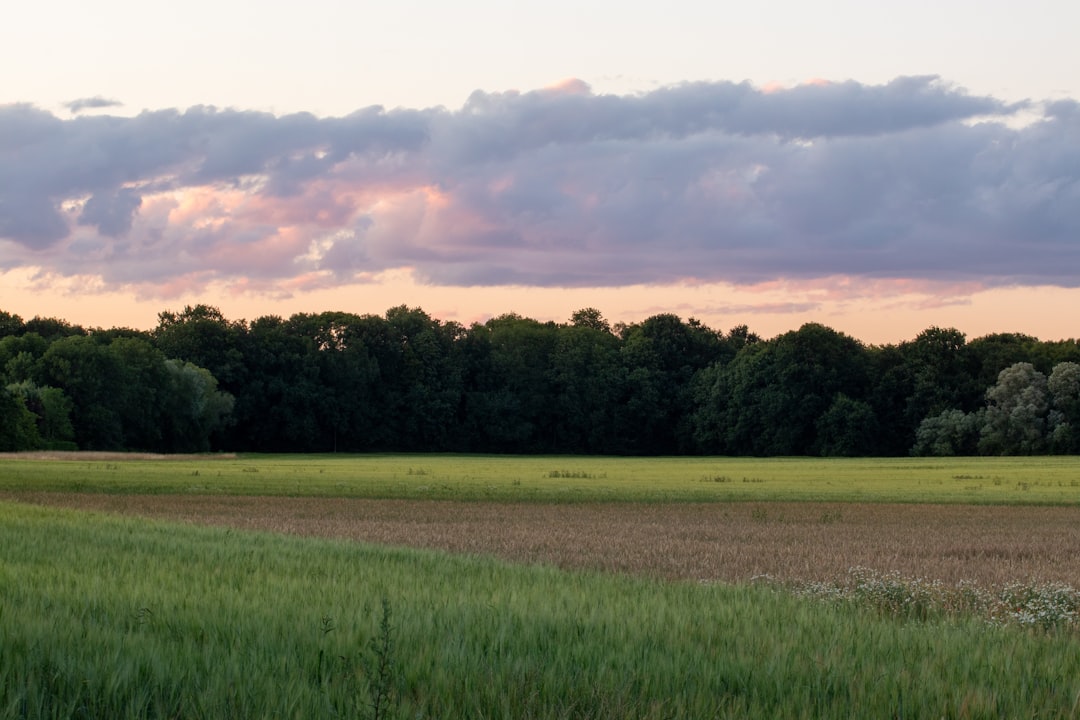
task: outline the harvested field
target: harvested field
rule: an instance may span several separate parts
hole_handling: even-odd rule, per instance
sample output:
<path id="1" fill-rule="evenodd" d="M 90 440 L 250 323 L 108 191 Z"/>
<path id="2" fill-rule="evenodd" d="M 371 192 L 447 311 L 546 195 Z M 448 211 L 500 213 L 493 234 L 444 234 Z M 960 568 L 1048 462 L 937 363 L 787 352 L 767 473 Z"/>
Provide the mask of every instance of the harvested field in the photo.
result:
<path id="1" fill-rule="evenodd" d="M 656 576 L 669 579 L 740 582 L 762 575 L 790 581 L 833 580 L 854 566 L 950 583 L 966 580 L 991 588 L 1014 582 L 1062 582 L 1080 587 L 1080 508 L 889 504 L 819 503 L 600 504 L 562 505 L 431 501 L 177 495 L 161 496 L 15 492 L 0 494 L 0 499 L 128 514 L 175 521 L 492 555 L 513 561 Z"/>

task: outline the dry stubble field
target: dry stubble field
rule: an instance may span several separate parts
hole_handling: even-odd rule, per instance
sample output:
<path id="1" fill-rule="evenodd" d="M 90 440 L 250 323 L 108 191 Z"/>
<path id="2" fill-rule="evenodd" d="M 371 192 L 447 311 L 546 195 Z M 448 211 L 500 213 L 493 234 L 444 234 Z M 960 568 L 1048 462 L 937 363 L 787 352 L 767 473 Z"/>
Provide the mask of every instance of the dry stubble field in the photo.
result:
<path id="1" fill-rule="evenodd" d="M 834 580 L 855 566 L 950 583 L 965 580 L 990 588 L 1017 581 L 1062 582 L 1080 587 L 1080 507 L 828 503 L 519 504 L 515 503 L 179 495 L 121 495 L 14 492 L 1 494 L 0 498 L 185 522 L 492 555 L 513 561 L 648 575 L 671 579 L 742 582 L 764 574 L 783 581 Z"/>

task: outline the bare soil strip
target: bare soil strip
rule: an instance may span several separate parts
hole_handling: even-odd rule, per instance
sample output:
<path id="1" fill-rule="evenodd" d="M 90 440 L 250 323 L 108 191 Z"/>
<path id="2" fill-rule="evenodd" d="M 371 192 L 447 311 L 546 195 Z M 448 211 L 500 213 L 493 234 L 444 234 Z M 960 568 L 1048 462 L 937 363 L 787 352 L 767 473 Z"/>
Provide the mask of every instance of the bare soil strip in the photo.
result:
<path id="1" fill-rule="evenodd" d="M 514 561 L 647 575 L 669 579 L 742 582 L 764 574 L 783 581 L 834 580 L 856 566 L 949 583 L 965 580 L 995 588 L 1011 582 L 1064 582 L 1080 588 L 1080 508 L 806 503 L 611 504 L 557 505 L 323 498 L 119 495 L 21 492 L 0 494 L 0 499 L 102 511 L 202 524 L 491 555 Z"/>

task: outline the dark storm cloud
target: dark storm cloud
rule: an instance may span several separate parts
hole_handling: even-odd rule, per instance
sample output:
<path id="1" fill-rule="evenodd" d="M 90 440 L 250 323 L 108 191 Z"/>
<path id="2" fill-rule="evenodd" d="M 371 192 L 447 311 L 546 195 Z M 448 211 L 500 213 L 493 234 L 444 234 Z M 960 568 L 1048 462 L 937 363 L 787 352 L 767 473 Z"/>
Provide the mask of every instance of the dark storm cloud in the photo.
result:
<path id="1" fill-rule="evenodd" d="M 593 95 L 579 80 L 534 92 L 474 93 L 459 110 L 362 110 L 339 119 L 198 108 L 146 112 L 131 118 L 86 115 L 66 121 L 27 105 L 0 107 L 0 267 L 33 265 L 64 274 L 91 272 L 117 282 L 166 279 L 171 274 L 224 279 L 243 276 L 272 282 L 318 272 L 344 282 L 358 274 L 409 266 L 429 282 L 462 285 L 612 286 L 691 279 L 744 282 L 832 275 L 1075 285 L 1080 277 L 1080 116 L 1076 101 L 1012 104 L 969 94 L 931 77 L 909 77 L 874 87 L 850 82 L 765 91 L 744 83 L 692 83 L 634 96 Z M 1012 120 L 1020 108 L 1038 116 L 1027 125 Z"/>

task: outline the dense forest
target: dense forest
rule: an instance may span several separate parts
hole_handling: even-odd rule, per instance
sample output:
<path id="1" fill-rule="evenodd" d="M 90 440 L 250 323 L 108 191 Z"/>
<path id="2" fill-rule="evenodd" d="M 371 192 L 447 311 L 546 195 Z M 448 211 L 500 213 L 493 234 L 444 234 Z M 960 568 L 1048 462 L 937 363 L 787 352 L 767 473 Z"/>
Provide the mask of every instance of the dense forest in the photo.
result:
<path id="1" fill-rule="evenodd" d="M 54 318 L 24 319 L 0 310 L 0 450 L 40 449 L 307 452 L 368 451 L 441 451 L 485 453 L 808 455 L 1007 454 L 1076 453 L 1080 448 L 1080 344 L 1074 340 L 1047 342 L 1021 334 L 996 334 L 971 340 L 955 329 L 931 328 L 898 345 L 871 346 L 817 323 L 765 340 L 741 325 L 725 333 L 671 314 L 658 314 L 639 323 L 610 325 L 596 309 L 577 310 L 566 323 L 542 322 L 509 313 L 469 327 L 433 318 L 419 308 L 393 307 L 382 316 L 333 312 L 229 321 L 214 307 L 200 305 L 161 314 L 155 330 L 88 329 Z"/>

